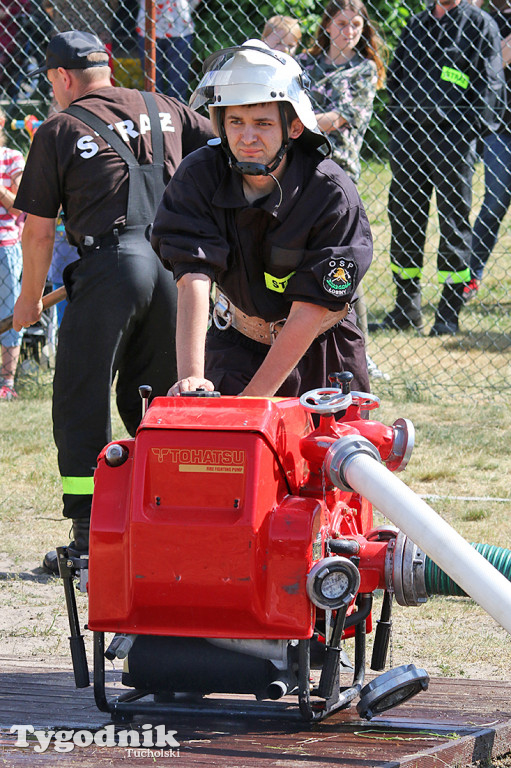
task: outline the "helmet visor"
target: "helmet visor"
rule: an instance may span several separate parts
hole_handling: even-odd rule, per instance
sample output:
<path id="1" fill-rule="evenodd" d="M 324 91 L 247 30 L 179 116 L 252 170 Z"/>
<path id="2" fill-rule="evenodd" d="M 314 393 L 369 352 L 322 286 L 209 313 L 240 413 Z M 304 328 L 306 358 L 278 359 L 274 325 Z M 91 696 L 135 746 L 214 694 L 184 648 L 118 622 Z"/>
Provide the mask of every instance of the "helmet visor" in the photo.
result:
<path id="1" fill-rule="evenodd" d="M 195 110 L 204 105 L 215 105 L 228 104 L 228 99 L 222 98 L 222 94 L 227 96 L 229 87 L 233 86 L 237 89 L 244 85 L 261 86 L 261 89 L 272 89 L 281 91 L 283 97 L 282 86 L 278 86 L 279 72 L 287 63 L 286 57 L 277 51 L 267 48 L 263 48 L 255 45 L 243 44 L 245 45 L 226 48 L 214 53 L 207 58 L 203 65 L 203 75 L 189 102 L 189 106 Z M 301 88 L 298 80 L 294 89 L 287 76 L 285 84 L 285 97 L 289 97 L 290 88 L 297 91 L 293 95 L 296 99 Z M 251 52 L 255 52 L 257 56 L 251 65 Z M 242 54 L 242 60 L 235 60 L 238 54 Z"/>

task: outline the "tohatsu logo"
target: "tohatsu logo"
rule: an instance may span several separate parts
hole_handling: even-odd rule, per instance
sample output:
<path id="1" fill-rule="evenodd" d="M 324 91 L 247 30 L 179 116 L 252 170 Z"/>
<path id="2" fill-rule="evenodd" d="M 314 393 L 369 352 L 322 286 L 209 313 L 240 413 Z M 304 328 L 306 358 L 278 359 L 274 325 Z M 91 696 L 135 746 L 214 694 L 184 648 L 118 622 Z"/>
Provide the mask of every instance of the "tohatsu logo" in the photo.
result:
<path id="1" fill-rule="evenodd" d="M 178 471 L 183 472 L 239 473 L 244 473 L 245 457 L 245 451 L 236 449 L 185 448 L 152 448 L 151 451 L 159 463 L 168 462 L 176 464 Z"/>

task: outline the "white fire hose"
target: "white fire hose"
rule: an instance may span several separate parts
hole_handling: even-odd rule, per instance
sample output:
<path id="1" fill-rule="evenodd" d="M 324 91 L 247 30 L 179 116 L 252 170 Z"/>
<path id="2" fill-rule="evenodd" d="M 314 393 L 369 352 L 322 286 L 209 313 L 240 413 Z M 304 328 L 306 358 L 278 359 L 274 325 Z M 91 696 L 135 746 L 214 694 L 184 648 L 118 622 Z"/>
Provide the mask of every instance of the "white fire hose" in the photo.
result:
<path id="1" fill-rule="evenodd" d="M 333 484 L 345 490 L 353 490 L 362 495 L 407 536 L 458 585 L 511 635 L 511 583 L 425 502 L 381 464 L 377 449 L 364 437 L 349 436 L 340 439 L 331 446 L 325 458 L 325 470 Z"/>

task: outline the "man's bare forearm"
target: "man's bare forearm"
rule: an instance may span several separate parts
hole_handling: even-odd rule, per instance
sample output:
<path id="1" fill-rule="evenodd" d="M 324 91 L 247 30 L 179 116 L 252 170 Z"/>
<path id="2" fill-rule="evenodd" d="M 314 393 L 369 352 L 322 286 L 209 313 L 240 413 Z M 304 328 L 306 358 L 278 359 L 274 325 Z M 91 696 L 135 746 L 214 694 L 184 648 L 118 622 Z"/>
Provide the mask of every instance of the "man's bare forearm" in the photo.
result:
<path id="1" fill-rule="evenodd" d="M 204 378 L 205 362 L 205 343 L 208 324 L 209 300 L 211 285 L 210 279 L 205 275 L 197 273 L 190 273 L 182 276 L 178 282 L 178 302 L 176 332 L 176 345 L 178 380 L 169 390 L 168 395 L 177 395 L 200 388 L 212 390 L 214 385 Z"/>
<path id="2" fill-rule="evenodd" d="M 43 292 L 52 259 L 55 231 L 55 221 L 51 220 L 51 228 L 43 232 L 31 225 L 31 220 L 29 216 L 25 225 L 22 238 L 23 258 L 23 269 L 22 290 L 28 298 L 40 297 Z"/>
<path id="3" fill-rule="evenodd" d="M 29 215 L 26 221 L 22 237 L 23 257 L 23 271 L 21 292 L 15 306 L 13 318 L 13 326 L 15 330 L 19 330 L 38 321 L 42 312 L 42 296 L 52 258 L 56 219 L 45 219 Z"/>
<path id="4" fill-rule="evenodd" d="M 196 274 L 183 275 L 178 284 L 178 306 L 176 336 L 177 366 L 179 379 L 192 376 L 199 377 L 204 377 L 205 342 L 208 320 L 209 307 L 210 279 L 204 275 Z"/>
<path id="5" fill-rule="evenodd" d="M 253 396 L 273 396 L 299 362 L 320 330 L 323 319 L 329 310 L 323 307 L 302 302 L 294 302 L 287 321 L 269 351 L 264 361 L 242 394 Z"/>

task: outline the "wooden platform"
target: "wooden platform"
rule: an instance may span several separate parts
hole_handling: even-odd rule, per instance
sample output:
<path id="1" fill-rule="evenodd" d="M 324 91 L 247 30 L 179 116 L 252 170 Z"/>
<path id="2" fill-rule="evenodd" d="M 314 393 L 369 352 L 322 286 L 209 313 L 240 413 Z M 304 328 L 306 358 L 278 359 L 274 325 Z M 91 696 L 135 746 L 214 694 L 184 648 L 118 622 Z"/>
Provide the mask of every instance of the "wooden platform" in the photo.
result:
<path id="1" fill-rule="evenodd" d="M 8 733 L 12 724 L 31 724 L 37 729 L 101 729 L 110 719 L 95 708 L 92 687 L 76 691 L 70 666 L 57 667 L 48 660 L 26 662 L 4 657 L 0 662 L 0 766 L 7 768 L 23 765 L 100 766 L 127 764 L 141 767 L 176 761 L 177 765 L 232 768 L 332 768 L 342 766 L 357 768 L 396 768 L 400 766 L 423 768 L 454 766 L 460 768 L 491 756 L 498 757 L 511 751 L 511 683 L 441 679 L 433 679 L 429 689 L 408 703 L 368 722 L 360 720 L 354 707 L 338 713 L 321 723 L 308 725 L 299 719 L 274 715 L 254 716 L 255 704 L 237 696 L 240 714 L 232 714 L 232 700 L 220 702 L 221 710 L 216 714 L 174 713 L 169 716 L 167 727 L 175 731 L 180 747 L 177 752 L 160 755 L 158 749 L 115 747 L 75 747 L 73 752 L 57 753 L 52 743 L 42 755 L 35 753 L 32 745 L 24 749 L 14 746 L 15 736 Z M 108 689 L 118 688 L 119 672 L 107 671 Z"/>

